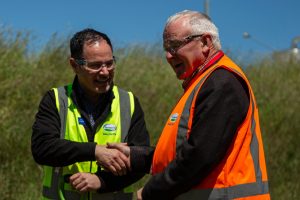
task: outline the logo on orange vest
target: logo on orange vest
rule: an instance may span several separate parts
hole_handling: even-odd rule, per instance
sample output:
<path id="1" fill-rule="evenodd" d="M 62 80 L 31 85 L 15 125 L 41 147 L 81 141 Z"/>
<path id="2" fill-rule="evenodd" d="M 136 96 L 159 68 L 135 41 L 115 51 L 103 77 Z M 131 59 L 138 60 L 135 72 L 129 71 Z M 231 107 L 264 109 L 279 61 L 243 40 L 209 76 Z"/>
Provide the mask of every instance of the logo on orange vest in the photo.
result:
<path id="1" fill-rule="evenodd" d="M 177 119 L 179 115 L 178 113 L 175 113 L 171 115 L 169 119 L 170 123 L 168 124 L 172 124 L 175 123 L 175 122 Z"/>
<path id="2" fill-rule="evenodd" d="M 116 135 L 116 131 L 117 129 L 116 125 L 112 124 L 107 124 L 103 125 L 103 135 Z"/>

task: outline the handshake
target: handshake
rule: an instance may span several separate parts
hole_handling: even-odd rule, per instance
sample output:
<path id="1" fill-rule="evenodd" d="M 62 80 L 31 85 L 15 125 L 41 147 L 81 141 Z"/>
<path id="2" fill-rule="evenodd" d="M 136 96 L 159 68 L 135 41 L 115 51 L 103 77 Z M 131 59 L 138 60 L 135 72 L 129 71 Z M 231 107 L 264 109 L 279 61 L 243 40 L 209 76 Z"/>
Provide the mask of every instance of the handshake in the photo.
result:
<path id="1" fill-rule="evenodd" d="M 96 145 L 95 152 L 95 158 L 97 162 L 97 164 L 101 166 L 106 170 L 112 172 L 114 175 L 119 176 L 126 175 L 127 171 L 131 171 L 130 158 L 130 149 L 128 145 L 127 147 L 127 143 L 107 143 L 107 146 Z"/>

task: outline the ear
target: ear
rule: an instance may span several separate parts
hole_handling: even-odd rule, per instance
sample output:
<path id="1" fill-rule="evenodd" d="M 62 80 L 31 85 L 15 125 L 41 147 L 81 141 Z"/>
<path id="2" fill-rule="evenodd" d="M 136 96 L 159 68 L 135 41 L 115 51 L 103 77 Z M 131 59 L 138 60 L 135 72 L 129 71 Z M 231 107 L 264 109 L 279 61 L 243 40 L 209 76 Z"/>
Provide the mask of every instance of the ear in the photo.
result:
<path id="1" fill-rule="evenodd" d="M 201 37 L 202 48 L 204 53 L 208 53 L 213 47 L 213 44 L 211 35 L 206 34 Z"/>
<path id="2" fill-rule="evenodd" d="M 69 62 L 75 74 L 76 73 L 77 75 L 78 71 L 78 67 L 79 67 L 74 58 L 70 57 L 69 60 Z"/>

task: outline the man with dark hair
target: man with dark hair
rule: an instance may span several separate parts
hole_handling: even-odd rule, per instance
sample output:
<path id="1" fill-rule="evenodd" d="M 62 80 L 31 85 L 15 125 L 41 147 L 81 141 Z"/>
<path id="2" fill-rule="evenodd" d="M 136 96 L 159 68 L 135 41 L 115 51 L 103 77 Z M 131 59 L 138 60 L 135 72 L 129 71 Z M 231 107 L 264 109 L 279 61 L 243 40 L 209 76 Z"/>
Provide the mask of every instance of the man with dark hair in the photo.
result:
<path id="1" fill-rule="evenodd" d="M 107 35 L 92 29 L 84 29 L 73 36 L 70 42 L 71 56 L 69 60 L 75 75 L 74 83 L 65 86 L 51 89 L 45 95 L 42 100 L 34 123 L 31 142 L 32 154 L 37 163 L 43 165 L 44 170 L 43 189 L 43 198 L 52 199 L 103 199 L 107 198 L 122 199 L 130 199 L 132 195 L 121 190 L 140 179 L 145 173 L 134 173 L 130 171 L 130 162 L 127 154 L 114 149 L 110 149 L 105 146 L 109 142 L 125 142 L 130 146 L 149 146 L 149 136 L 145 124 L 143 111 L 137 98 L 130 92 L 125 91 L 113 84 L 113 80 L 115 68 L 115 59 L 113 55 L 113 48 L 110 40 Z"/>

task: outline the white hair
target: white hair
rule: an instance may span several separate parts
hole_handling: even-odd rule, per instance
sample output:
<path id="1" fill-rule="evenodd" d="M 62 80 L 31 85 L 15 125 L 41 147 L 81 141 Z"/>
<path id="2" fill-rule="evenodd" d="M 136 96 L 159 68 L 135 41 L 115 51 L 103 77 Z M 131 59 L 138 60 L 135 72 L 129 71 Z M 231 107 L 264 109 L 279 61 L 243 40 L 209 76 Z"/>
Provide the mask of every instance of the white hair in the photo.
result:
<path id="1" fill-rule="evenodd" d="M 195 11 L 188 10 L 184 10 L 175 14 L 174 15 L 169 17 L 166 23 L 165 28 L 171 23 L 175 21 L 180 18 L 184 17 L 184 25 L 190 25 L 194 34 L 202 34 L 207 33 L 211 35 L 213 44 L 216 50 L 220 50 L 221 48 L 221 43 L 219 37 L 218 29 L 208 16 L 199 12 Z"/>

